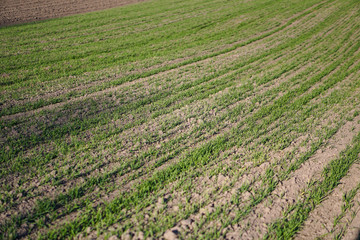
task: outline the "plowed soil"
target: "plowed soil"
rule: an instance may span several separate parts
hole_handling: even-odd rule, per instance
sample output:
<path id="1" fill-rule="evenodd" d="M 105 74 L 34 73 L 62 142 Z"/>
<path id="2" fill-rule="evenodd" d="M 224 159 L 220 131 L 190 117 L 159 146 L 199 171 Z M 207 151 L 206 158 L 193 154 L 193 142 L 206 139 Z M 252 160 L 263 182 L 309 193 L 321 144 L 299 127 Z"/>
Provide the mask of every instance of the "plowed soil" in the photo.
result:
<path id="1" fill-rule="evenodd" d="M 359 239 L 360 211 L 360 0 L 248 0 L 152 0 L 96 12 L 43 21 L 0 28 L 0 239 L 225 239 Z M 47 3 L 43 0 L 33 3 L 18 0 L 1 4 L 13 8 L 6 14 L 23 12 L 24 19 L 45 18 L 112 7 L 137 1 L 104 1 L 85 4 L 70 2 Z"/>
<path id="2" fill-rule="evenodd" d="M 100 1 L 94 0 L 87 0 L 83 1 L 77 0 L 61 0 L 57 1 L 53 0 L 0 0 L 0 26 L 4 26 L 9 25 L 35 21 L 53 18 L 57 18 L 70 15 L 89 12 L 106 9 L 129 4 L 140 2 L 145 0 L 104 0 Z"/>

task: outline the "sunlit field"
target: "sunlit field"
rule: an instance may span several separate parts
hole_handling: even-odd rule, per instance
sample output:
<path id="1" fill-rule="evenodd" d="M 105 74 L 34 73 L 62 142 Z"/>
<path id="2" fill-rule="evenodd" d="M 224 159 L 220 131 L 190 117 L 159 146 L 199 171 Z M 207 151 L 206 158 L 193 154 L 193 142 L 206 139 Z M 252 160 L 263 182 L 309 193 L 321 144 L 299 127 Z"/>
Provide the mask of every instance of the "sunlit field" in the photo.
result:
<path id="1" fill-rule="evenodd" d="M 360 2 L 356 0 L 249 0 L 153 0 L 95 12 L 0 28 L 0 239 L 196 239 L 357 239 L 360 223 Z"/>

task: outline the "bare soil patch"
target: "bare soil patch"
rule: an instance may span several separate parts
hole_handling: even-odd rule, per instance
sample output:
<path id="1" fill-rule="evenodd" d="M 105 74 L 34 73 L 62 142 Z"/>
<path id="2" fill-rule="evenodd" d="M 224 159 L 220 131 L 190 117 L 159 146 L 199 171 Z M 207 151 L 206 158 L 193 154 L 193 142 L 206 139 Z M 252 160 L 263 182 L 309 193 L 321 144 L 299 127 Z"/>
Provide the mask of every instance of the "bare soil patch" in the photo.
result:
<path id="1" fill-rule="evenodd" d="M 357 214 L 354 219 L 353 218 L 343 238 L 345 240 L 347 240 L 360 239 L 360 216 L 359 211 L 360 213 L 360 208 L 359 205 L 355 211 L 356 215 Z M 356 200 L 360 201 L 359 196 L 355 196 L 357 197 Z"/>
<path id="2" fill-rule="evenodd" d="M 0 26 L 4 26 L 41 20 L 66 16 L 80 13 L 84 13 L 94 11 L 106 9 L 129 4 L 140 2 L 144 0 L 105 0 L 101 1 L 91 0 L 82 1 L 72 0 L 62 0 L 58 1 L 44 0 L 0 0 Z"/>

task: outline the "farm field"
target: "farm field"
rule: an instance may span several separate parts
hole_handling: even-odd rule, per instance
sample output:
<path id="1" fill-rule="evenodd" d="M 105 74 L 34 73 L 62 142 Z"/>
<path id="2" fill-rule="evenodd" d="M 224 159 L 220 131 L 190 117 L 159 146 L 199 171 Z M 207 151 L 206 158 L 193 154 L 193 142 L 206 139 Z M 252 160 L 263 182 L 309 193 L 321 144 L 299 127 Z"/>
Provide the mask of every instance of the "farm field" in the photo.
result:
<path id="1" fill-rule="evenodd" d="M 356 0 L 250 0 L 195 0 L 189 1 L 151 0 L 101 11 L 0 28 L 0 239 L 290 239 L 359 239 L 360 231 L 360 2 Z"/>
<path id="2" fill-rule="evenodd" d="M 62 17 L 79 13 L 83 13 L 116 7 L 128 4 L 133 3 L 141 2 L 143 0 L 103 0 L 99 1 L 91 0 L 84 1 L 70 0 L 60 0 L 56 1 L 50 0 L 0 0 L 0 26 L 16 24 L 58 17 Z"/>

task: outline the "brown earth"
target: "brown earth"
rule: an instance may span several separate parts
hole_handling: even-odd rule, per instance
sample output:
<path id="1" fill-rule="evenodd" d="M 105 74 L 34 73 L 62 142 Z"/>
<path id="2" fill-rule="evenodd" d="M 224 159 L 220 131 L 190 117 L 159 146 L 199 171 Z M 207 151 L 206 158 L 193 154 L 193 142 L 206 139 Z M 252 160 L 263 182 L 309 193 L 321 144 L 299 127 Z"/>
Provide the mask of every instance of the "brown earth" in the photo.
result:
<path id="1" fill-rule="evenodd" d="M 0 26 L 3 26 L 35 21 L 66 16 L 76 14 L 106 9 L 115 7 L 145 1 L 143 0 L 104 0 L 100 1 L 92 0 L 81 1 L 75 0 L 61 0 L 57 1 L 51 0 L 0 0 Z"/>
<path id="2" fill-rule="evenodd" d="M 337 188 L 335 188 L 333 192 L 312 212 L 301 230 L 297 235 L 295 239 L 310 239 L 315 236 L 320 236 L 324 239 L 332 239 L 339 234 L 339 231 L 343 225 L 348 224 L 352 222 L 351 218 L 346 219 L 342 224 L 337 224 L 337 227 L 334 223 L 334 219 L 342 213 L 342 208 L 344 204 L 343 199 L 343 195 L 356 187 L 360 182 L 360 167 L 358 163 L 352 166 L 347 176 L 341 180 L 341 182 Z M 353 223 L 359 224 L 358 219 Z M 355 198 L 355 199 L 360 197 L 358 193 Z M 342 142 L 345 143 L 346 139 Z M 351 239 L 356 239 L 355 237 Z"/>
<path id="3" fill-rule="evenodd" d="M 127 211 L 129 217 L 105 229 L 103 235 L 99 236 L 97 231 L 89 225 L 84 232 L 86 239 L 119 239 L 114 235 L 124 224 L 131 223 L 134 227 L 123 234 L 121 239 L 144 239 L 144 233 L 137 226 L 151 223 L 160 215 L 175 216 L 185 211 L 178 206 L 195 206 L 199 208 L 178 220 L 172 227 L 162 233 L 163 239 L 196 238 L 199 223 L 205 222 L 202 228 L 208 231 L 214 228 L 223 228 L 219 219 L 210 219 L 211 213 L 224 209 L 221 213 L 235 219 L 237 210 L 248 204 L 257 191 L 262 189 L 261 181 L 267 169 L 275 169 L 278 173 L 285 165 L 286 157 L 293 153 L 293 159 L 299 158 L 301 154 L 310 151 L 310 143 L 317 141 L 315 132 L 326 127 L 334 127 L 332 122 L 340 122 L 338 132 L 327 141 L 304 163 L 290 174 L 288 179 L 280 182 L 268 197 L 257 205 L 243 218 L 223 229 L 221 237 L 228 239 L 254 239 L 263 236 L 272 222 L 281 216 L 282 211 L 302 197 L 303 191 L 311 180 L 320 179 L 320 173 L 327 164 L 338 157 L 360 130 L 360 115 L 351 120 L 343 120 L 355 115 L 350 110 L 359 104 L 359 91 L 351 91 L 353 81 L 359 77 L 358 73 L 353 73 L 327 90 L 320 96 L 310 99 L 308 106 L 318 105 L 326 107 L 322 100 L 329 99 L 334 92 L 339 91 L 350 94 L 347 100 L 333 108 L 325 109 L 321 117 L 308 118 L 302 123 L 308 130 L 304 133 L 282 131 L 281 123 L 296 119 L 295 111 L 288 113 L 273 122 L 266 130 L 267 137 L 276 138 L 282 134 L 293 139 L 286 149 L 272 150 L 273 146 L 270 141 L 260 144 L 264 138 L 256 137 L 249 137 L 242 146 L 237 146 L 227 150 L 217 159 L 188 176 L 194 179 L 188 192 L 182 191 L 180 187 L 181 182 L 176 180 L 154 195 L 151 204 L 146 208 Z M 241 77 L 262 78 L 273 72 L 286 60 L 296 61 L 298 52 L 314 51 L 318 48 L 307 43 L 275 59 L 269 58 L 249 63 L 249 69 L 238 75 L 236 84 L 209 95 L 206 99 L 197 100 L 150 120 L 150 111 L 125 115 L 113 121 L 114 127 L 120 127 L 142 117 L 144 122 L 98 142 L 101 147 L 88 145 L 86 150 L 90 155 L 102 160 L 101 164 L 84 161 L 72 161 L 84 153 L 79 152 L 53 159 L 48 165 L 49 173 L 42 174 L 44 168 L 36 170 L 40 174 L 34 175 L 10 175 L 0 181 L 14 183 L 13 188 L 21 188 L 32 194 L 10 192 L 15 196 L 11 203 L 0 214 L 0 224 L 17 214 L 32 215 L 36 208 L 36 201 L 45 198 L 55 198 L 90 178 L 110 172 L 114 169 L 120 169 L 124 161 L 134 158 L 141 153 L 156 148 L 158 152 L 156 156 L 147 158 L 141 169 L 127 170 L 120 176 L 112 176 L 111 183 L 106 185 L 106 189 L 89 190 L 83 198 L 87 197 L 93 201 L 93 208 L 101 207 L 103 203 L 112 201 L 123 192 L 131 191 L 141 181 L 153 174 L 153 169 L 162 170 L 177 162 L 185 154 L 187 149 L 196 149 L 211 139 L 229 132 L 237 126 L 248 127 L 237 124 L 247 119 L 259 109 L 283 96 L 284 92 L 280 92 L 273 99 L 270 94 L 275 89 L 281 90 L 286 86 L 288 91 L 299 87 L 299 82 L 289 81 L 307 70 L 312 65 L 321 63 L 314 58 L 307 59 L 308 64 L 303 64 L 291 69 L 264 85 L 255 85 L 253 90 L 245 93 L 244 99 L 234 99 L 227 105 L 217 105 L 217 100 L 226 95 L 235 94 L 231 92 L 245 84 Z M 157 89 L 162 91 L 179 86 L 187 81 L 191 82 L 207 74 L 209 64 L 221 68 L 244 56 L 251 56 L 279 39 L 275 38 L 264 42 L 259 41 L 215 57 L 159 73 L 149 77 L 137 79 L 131 82 L 37 109 L 5 116 L 0 119 L 36 119 L 40 122 L 50 121 L 50 115 L 56 112 L 63 112 L 64 116 L 57 121 L 68 121 L 65 115 L 80 115 L 88 110 L 85 103 L 73 112 L 61 108 L 66 104 L 78 102 L 88 98 L 100 103 L 115 97 L 106 95 L 115 92 L 125 95 L 123 102 L 130 102 L 149 95 Z M 348 174 L 321 205 L 317 206 L 305 224 L 303 230 L 295 237 L 310 239 L 316 235 L 328 234 L 324 226 L 332 226 L 332 221 L 340 212 L 342 194 L 353 188 L 359 181 L 359 170 L 355 164 Z M 17 231 L 18 236 L 35 238 L 74 219 L 84 213 L 83 209 L 67 214 L 65 207 L 56 209 L 60 216 L 49 225 L 49 229 L 40 229 L 26 224 L 20 225 Z M 359 214 L 351 214 L 360 212 L 360 192 L 354 199 L 356 205 L 344 216 L 333 232 L 337 233 L 341 226 L 348 228 L 344 239 L 355 239 L 359 230 Z M 345 65 L 344 62 L 299 97 L 307 96 L 319 89 Z M 249 112 L 243 110 L 233 122 L 224 117 L 242 104 L 256 106 Z M 266 156 L 261 162 L 253 161 L 255 154 L 250 154 L 257 148 L 262 149 Z M 219 121 L 215 129 L 206 131 L 199 127 L 213 121 Z M 176 157 L 166 157 L 167 161 L 157 167 L 156 162 L 161 155 L 172 154 Z M 306 75 L 307 80 L 332 63 L 327 63 Z M 80 174 L 72 177 L 62 176 L 70 167 Z M 58 173 L 62 180 L 62 185 L 54 186 L 52 180 Z M 179 139 L 176 148 L 166 148 L 166 142 Z M 237 71 L 230 71 L 205 83 L 227 77 Z M 302 30 L 298 27 L 293 29 L 287 28 L 281 30 L 288 34 Z M 99 106 L 99 111 L 111 111 L 113 105 Z M 50 151 L 55 143 L 38 143 Z M 239 189 L 249 182 L 250 189 L 239 194 Z M 235 198 L 242 199 L 238 206 L 230 206 Z M 24 123 L 20 122 L 14 135 L 21 135 L 20 130 Z M 106 131 L 110 126 L 97 126 L 93 129 Z M 96 131 L 87 130 L 86 136 L 91 139 Z M 352 42 L 348 42 L 338 52 L 345 51 Z M 24 128 L 24 133 L 35 132 L 34 128 Z M 265 99 L 260 102 L 252 101 L 261 95 Z M 75 139 L 65 135 L 63 140 L 69 142 Z M 174 122 L 178 122 L 174 127 L 161 128 Z M 318 21 L 327 15 L 317 13 Z M 357 40 L 359 31 L 355 31 L 353 42 Z M 314 20 L 305 19 L 305 23 L 314 24 Z M 358 65 L 360 61 L 355 61 L 349 70 Z M 264 67 L 263 71 L 257 72 L 255 67 Z M 191 72 L 193 66 L 197 66 L 197 73 Z M 173 78 L 171 85 L 164 81 Z M 25 152 L 31 155 L 35 148 Z M 50 180 L 42 182 L 39 176 Z M 19 177 L 27 180 L 20 184 Z M 54 110 L 45 113 L 39 114 L 44 110 Z M 82 199 L 75 199 L 75 205 Z M 311 234 L 308 238 L 303 233 Z M 112 148 L 117 151 L 108 152 Z M 118 187 L 110 188 L 110 184 Z M 353 55 L 358 56 L 359 50 Z M 57 94 L 65 93 L 58 90 Z M 140 215 L 145 217 L 139 220 Z"/>

